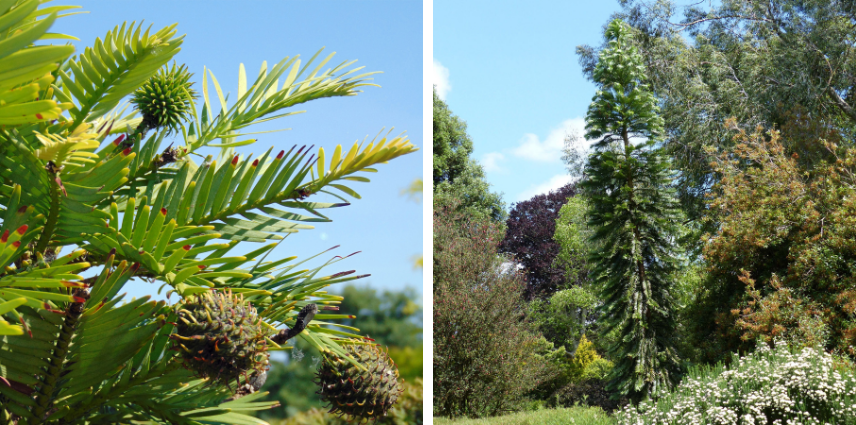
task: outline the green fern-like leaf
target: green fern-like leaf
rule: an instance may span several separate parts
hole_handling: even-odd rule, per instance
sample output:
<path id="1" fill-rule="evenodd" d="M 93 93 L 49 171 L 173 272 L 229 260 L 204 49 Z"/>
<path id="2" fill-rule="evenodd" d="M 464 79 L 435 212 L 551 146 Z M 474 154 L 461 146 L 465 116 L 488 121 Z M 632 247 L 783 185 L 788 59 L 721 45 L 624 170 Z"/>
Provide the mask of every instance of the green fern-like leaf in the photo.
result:
<path id="1" fill-rule="evenodd" d="M 150 27 L 141 33 L 142 23 L 135 26 L 133 22 L 129 25 L 123 23 L 107 33 L 104 40 L 96 39 L 94 48 L 85 48 L 84 53 L 68 62 L 73 78 L 63 70 L 58 71 L 63 80 L 62 91 L 56 94 L 68 102 L 77 100 L 77 105 L 69 111 L 73 120 L 72 130 L 87 119 L 91 120 L 101 116 L 113 109 L 123 98 L 131 93 L 153 75 L 179 51 L 184 36 L 176 37 L 175 23 L 150 35 Z"/>

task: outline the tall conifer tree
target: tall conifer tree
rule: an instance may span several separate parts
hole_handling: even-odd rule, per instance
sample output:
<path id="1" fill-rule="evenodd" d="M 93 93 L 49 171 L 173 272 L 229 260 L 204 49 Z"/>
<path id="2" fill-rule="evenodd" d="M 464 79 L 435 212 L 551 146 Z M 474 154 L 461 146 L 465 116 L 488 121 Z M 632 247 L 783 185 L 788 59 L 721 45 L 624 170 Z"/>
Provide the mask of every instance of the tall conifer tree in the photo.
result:
<path id="1" fill-rule="evenodd" d="M 677 227 L 677 204 L 669 185 L 673 177 L 668 160 L 657 146 L 662 134 L 663 120 L 659 117 L 655 99 L 646 84 L 642 58 L 630 41 L 630 27 L 616 19 L 607 26 L 606 34 L 609 44 L 601 53 L 593 75 L 599 87 L 586 115 L 586 139 L 597 140 L 588 162 L 582 187 L 590 200 L 589 224 L 596 230 L 592 237 L 602 248 L 593 254 L 594 271 L 602 289 L 605 302 L 602 309 L 606 333 L 618 328 L 620 339 L 609 351 L 616 362 L 608 388 L 637 401 L 647 395 L 669 388 L 680 372 L 673 337 L 675 327 L 671 276 L 675 263 L 673 243 Z"/>

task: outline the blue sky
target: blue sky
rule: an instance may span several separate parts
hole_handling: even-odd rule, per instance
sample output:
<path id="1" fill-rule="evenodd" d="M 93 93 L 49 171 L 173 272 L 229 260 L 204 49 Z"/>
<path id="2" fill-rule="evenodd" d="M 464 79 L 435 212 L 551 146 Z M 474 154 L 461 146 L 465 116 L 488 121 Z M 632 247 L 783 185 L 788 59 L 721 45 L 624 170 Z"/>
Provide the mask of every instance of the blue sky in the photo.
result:
<path id="1" fill-rule="evenodd" d="M 603 27 L 612 13 L 620 9 L 617 1 L 465 1 L 435 0 L 433 16 L 433 50 L 434 66 L 433 81 L 453 112 L 467 122 L 474 147 L 473 157 L 483 165 L 493 191 L 504 193 L 503 199 L 510 204 L 562 186 L 571 180 L 561 160 L 565 134 L 575 131 L 582 137 L 586 111 L 596 87 L 583 77 L 574 48 L 582 43 L 597 46 L 602 42 Z"/>
<path id="2" fill-rule="evenodd" d="M 325 53 L 338 52 L 330 64 L 354 59 L 368 71 L 384 71 L 373 79 L 382 88 L 366 87 L 359 96 L 317 100 L 296 107 L 308 112 L 253 127 L 248 131 L 292 128 L 288 131 L 259 135 L 257 144 L 238 149 L 243 154 L 256 151 L 256 157 L 273 145 L 276 150 L 298 144 L 322 146 L 329 152 L 339 143 L 346 147 L 367 136 L 371 139 L 383 128 L 395 127 L 394 135 L 406 130 L 413 144 L 422 149 L 422 5 L 418 2 L 369 1 L 365 2 L 337 1 L 290 2 L 257 0 L 245 3 L 230 1 L 73 1 L 89 13 L 59 19 L 51 30 L 81 38 L 75 45 L 80 52 L 116 25 L 134 20 L 154 24 L 153 31 L 177 22 L 178 34 L 187 34 L 176 61 L 187 64 L 199 91 L 203 65 L 212 70 L 225 92 L 237 93 L 238 64 L 244 64 L 251 83 L 264 60 L 271 66 L 285 57 L 299 54 L 305 63 L 318 49 L 326 46 Z M 363 196 L 350 206 L 329 211 L 333 223 L 320 223 L 313 229 L 290 235 L 267 259 L 291 256 L 308 257 L 336 245 L 342 247 L 321 257 L 325 260 L 333 256 L 362 252 L 325 270 L 330 273 L 353 269 L 373 276 L 358 282 L 382 289 L 394 289 L 406 286 L 422 289 L 422 271 L 413 268 L 413 259 L 422 253 L 422 205 L 400 194 L 402 189 L 423 173 L 422 150 L 379 166 L 379 173 L 369 176 L 373 182 L 350 185 Z M 157 286 L 135 280 L 124 288 L 133 296 L 151 293 Z M 330 203 L 333 198 L 323 194 L 309 199 Z"/>

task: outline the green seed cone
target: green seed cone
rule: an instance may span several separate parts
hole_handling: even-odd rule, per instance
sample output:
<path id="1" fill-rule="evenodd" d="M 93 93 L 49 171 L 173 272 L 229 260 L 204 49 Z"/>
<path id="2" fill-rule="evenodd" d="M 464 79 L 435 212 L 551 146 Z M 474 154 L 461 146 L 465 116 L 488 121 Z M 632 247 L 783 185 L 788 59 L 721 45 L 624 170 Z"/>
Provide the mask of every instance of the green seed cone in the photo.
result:
<path id="1" fill-rule="evenodd" d="M 269 357 L 265 337 L 269 332 L 257 315 L 256 309 L 242 297 L 227 293 L 208 292 L 190 296 L 176 306 L 177 320 L 176 332 L 171 336 L 176 350 L 180 352 L 185 367 L 195 372 L 201 377 L 214 379 L 226 385 L 246 383 L 254 376 L 263 374 L 269 367 Z"/>
<path id="2" fill-rule="evenodd" d="M 399 373 L 393 362 L 386 353 L 375 346 L 365 345 L 346 345 L 342 348 L 355 359 L 365 370 L 360 369 L 345 359 L 332 355 L 326 355 L 316 375 L 320 389 L 318 393 L 322 400 L 330 404 L 330 412 L 348 415 L 353 419 L 376 419 L 385 415 L 395 403 L 402 391 L 398 381 Z"/>
<path id="3" fill-rule="evenodd" d="M 185 64 L 177 68 L 174 62 L 170 69 L 162 68 L 139 88 L 135 91 L 131 101 L 141 114 L 143 119 L 141 124 L 147 129 L 152 129 L 164 127 L 170 132 L 179 129 L 182 121 L 186 120 L 191 114 L 191 103 L 196 96 L 196 92 L 191 87 L 189 80 L 192 74 L 188 73 Z"/>

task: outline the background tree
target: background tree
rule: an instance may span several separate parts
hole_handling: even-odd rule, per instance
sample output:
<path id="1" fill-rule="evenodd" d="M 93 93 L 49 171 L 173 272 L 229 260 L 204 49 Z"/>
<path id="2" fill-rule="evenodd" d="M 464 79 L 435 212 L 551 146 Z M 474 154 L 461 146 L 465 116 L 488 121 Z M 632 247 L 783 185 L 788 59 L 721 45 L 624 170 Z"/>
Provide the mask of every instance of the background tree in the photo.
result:
<path id="1" fill-rule="evenodd" d="M 773 0 L 768 2 L 725 0 L 712 5 L 692 3 L 684 8 L 671 1 L 627 0 L 616 17 L 623 18 L 634 28 L 634 42 L 642 54 L 651 88 L 660 99 L 666 137 L 665 146 L 681 173 L 676 185 L 685 213 L 698 224 L 706 214 L 705 197 L 719 178 L 710 165 L 712 158 L 705 151 L 706 145 L 726 149 L 732 146 L 732 138 L 724 123 L 733 116 L 740 125 L 750 129 L 760 124 L 767 129 L 776 128 L 783 131 L 782 143 L 788 153 L 798 153 L 804 166 L 826 158 L 826 152 L 810 149 L 812 139 L 843 136 L 851 145 L 856 128 L 856 53 L 853 48 L 856 34 L 853 30 L 854 14 L 852 2 L 834 1 Z M 577 50 L 587 76 L 591 77 L 597 58 L 596 48 L 581 45 Z M 707 222 L 706 228 L 698 231 L 692 239 L 698 249 L 700 233 L 716 231 L 716 222 Z"/>
<path id="2" fill-rule="evenodd" d="M 661 138 L 662 120 L 657 113 L 656 101 L 646 85 L 641 56 L 630 42 L 630 28 L 619 19 L 609 23 L 606 31 L 609 47 L 601 51 L 593 76 L 598 88 L 586 115 L 586 139 L 596 140 L 594 154 L 590 156 L 582 186 L 590 202 L 589 225 L 596 230 L 591 239 L 599 244 L 600 249 L 592 253 L 594 273 L 602 288 L 602 318 L 606 332 L 618 329 L 620 342 L 610 347 L 609 355 L 616 360 L 609 388 L 636 400 L 669 388 L 677 379 L 679 368 L 673 333 L 675 325 L 671 275 L 675 269 L 674 248 L 676 230 L 677 208 L 670 189 L 671 173 L 667 159 L 654 145 Z M 646 140 L 634 145 L 630 138 Z"/>
<path id="3" fill-rule="evenodd" d="M 497 246 L 502 233 L 500 225 L 487 219 L 468 218 L 454 205 L 435 205 L 433 221 L 434 242 L 433 249 L 433 316 L 434 324 L 433 343 L 434 387 L 433 406 L 435 415 L 476 417 L 498 414 L 518 409 L 521 398 L 536 385 L 543 366 L 534 352 L 538 339 L 528 323 L 521 319 L 526 310 L 522 295 L 525 283 L 516 272 L 502 269 L 503 259 L 497 255 Z"/>
<path id="4" fill-rule="evenodd" d="M 489 218 L 496 221 L 501 221 L 506 217 L 505 207 L 500 195 L 490 192 L 490 185 L 485 180 L 484 171 L 477 161 L 470 158 L 473 149 L 472 142 L 466 131 L 466 123 L 452 113 L 447 104 L 438 97 L 435 90 L 433 94 L 433 189 L 435 197 L 448 204 L 454 199 L 458 200 L 458 205 L 471 215 Z"/>
<path id="5" fill-rule="evenodd" d="M 567 286 L 579 286 L 591 289 L 592 278 L 591 273 L 590 252 L 595 249 L 589 241 L 593 233 L 593 229 L 588 226 L 587 221 L 588 204 L 583 196 L 579 195 L 569 198 L 566 204 L 562 206 L 557 217 L 553 239 L 559 245 L 559 250 L 554 260 L 554 266 L 564 270 Z"/>
<path id="6" fill-rule="evenodd" d="M 565 286 L 565 270 L 554 265 L 554 261 L 559 251 L 559 245 L 553 238 L 556 226 L 556 220 L 560 210 L 576 192 L 576 185 L 570 184 L 545 194 L 539 194 L 528 200 L 514 204 L 506 222 L 506 234 L 499 246 L 500 252 L 508 253 L 523 267 L 522 272 L 526 282 L 525 296 L 529 299 L 536 297 L 547 297 Z"/>
<path id="7" fill-rule="evenodd" d="M 797 154 L 787 154 L 777 131 L 765 134 L 758 128 L 752 135 L 740 130 L 735 135 L 736 147 L 718 155 L 713 167 L 722 176 L 709 203 L 711 212 L 722 227 L 708 238 L 704 250 L 708 271 L 697 305 L 693 308 L 695 344 L 703 348 L 704 360 L 711 362 L 727 356 L 728 352 L 749 350 L 755 338 L 769 342 L 775 337 L 784 338 L 796 346 L 817 345 L 856 358 L 856 277 L 853 266 L 856 259 L 856 149 L 839 147 L 822 141 L 816 141 L 816 149 L 826 151 L 835 161 L 815 167 L 813 173 L 806 173 L 799 163 Z"/>

